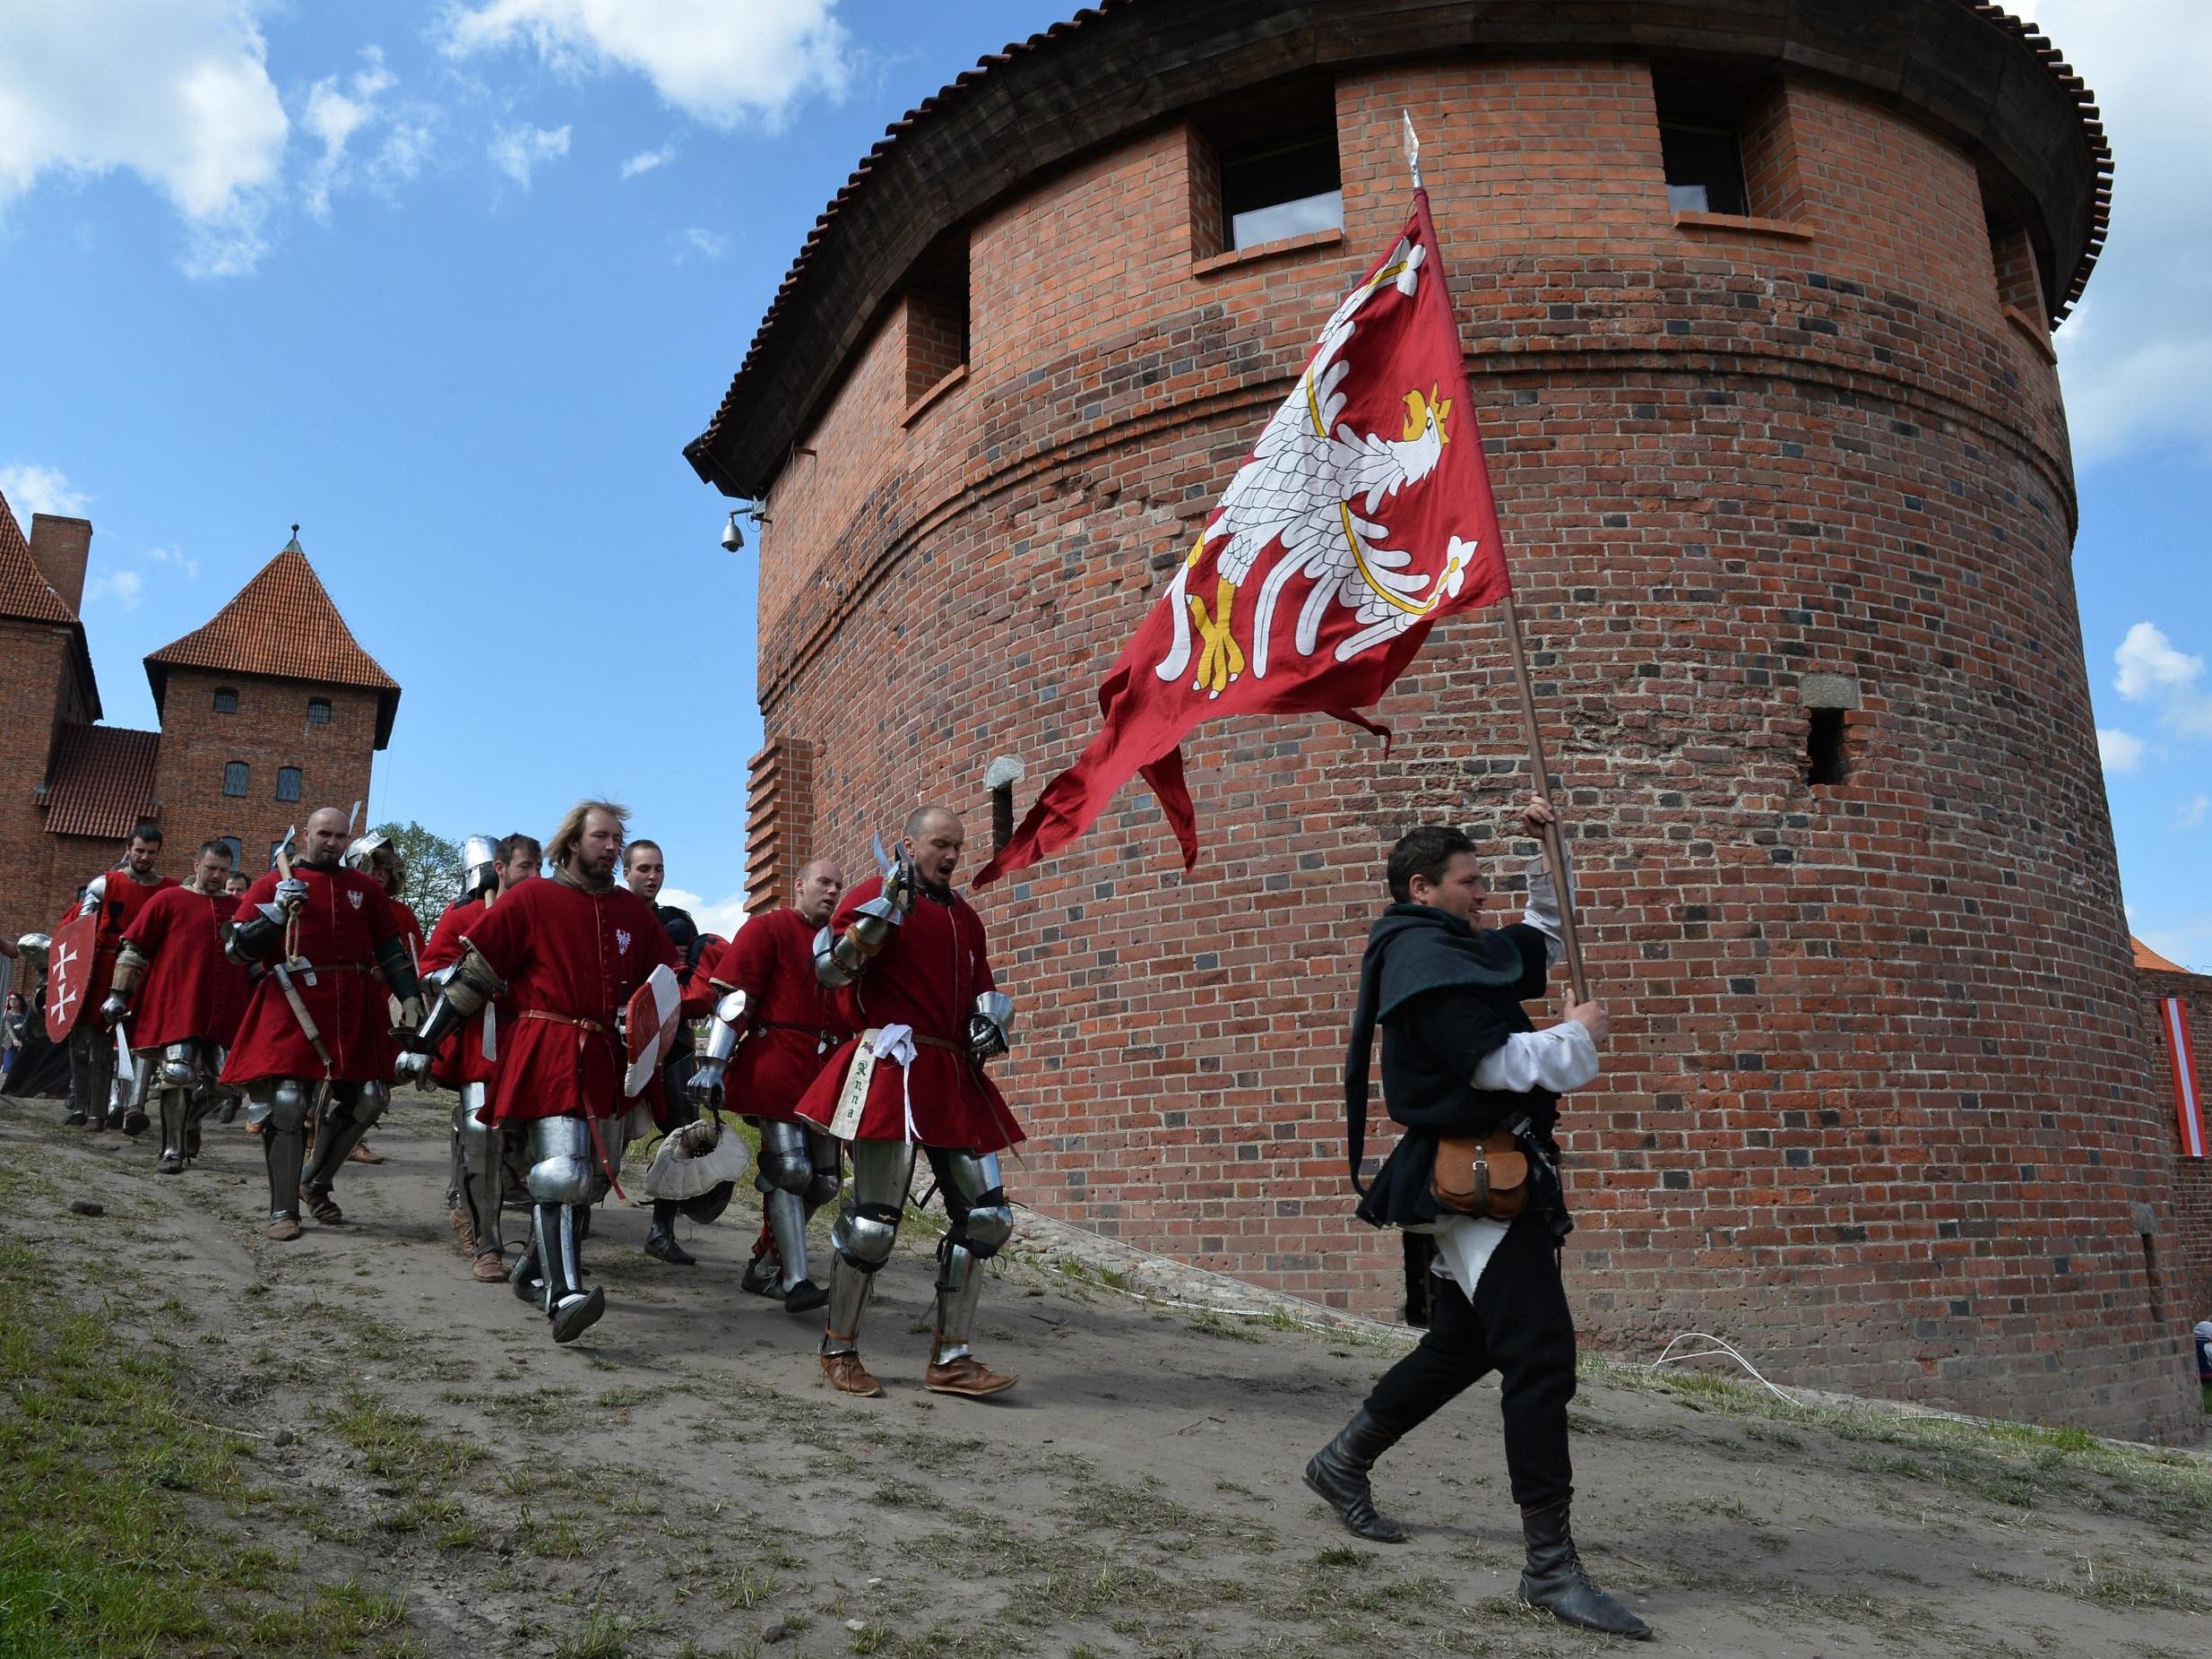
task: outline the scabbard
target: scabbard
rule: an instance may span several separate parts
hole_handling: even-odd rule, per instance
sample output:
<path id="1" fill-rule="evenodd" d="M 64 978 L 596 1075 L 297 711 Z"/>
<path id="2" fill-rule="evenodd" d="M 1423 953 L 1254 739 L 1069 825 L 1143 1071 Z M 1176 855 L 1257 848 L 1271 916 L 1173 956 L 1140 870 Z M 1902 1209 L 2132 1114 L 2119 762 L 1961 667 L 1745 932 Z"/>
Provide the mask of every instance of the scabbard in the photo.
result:
<path id="1" fill-rule="evenodd" d="M 333 1058 L 284 963 L 276 960 L 270 966 L 303 1033 L 307 1039 L 326 1072 L 333 1067 Z"/>

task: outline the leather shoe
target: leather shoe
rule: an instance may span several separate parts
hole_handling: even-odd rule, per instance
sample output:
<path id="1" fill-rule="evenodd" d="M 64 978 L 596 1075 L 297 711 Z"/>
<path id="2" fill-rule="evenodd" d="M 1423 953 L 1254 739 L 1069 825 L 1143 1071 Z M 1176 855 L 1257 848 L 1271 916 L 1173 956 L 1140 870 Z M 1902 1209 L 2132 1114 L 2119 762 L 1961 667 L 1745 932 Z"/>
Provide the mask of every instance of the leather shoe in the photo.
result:
<path id="1" fill-rule="evenodd" d="M 962 1355 L 945 1362 L 931 1361 L 925 1373 L 925 1387 L 931 1392 L 975 1398 L 988 1397 L 1004 1392 L 1015 1385 L 1019 1377 L 994 1372 L 972 1355 Z"/>
<path id="2" fill-rule="evenodd" d="M 1527 1560 L 1517 1586 L 1518 1599 L 1572 1626 L 1636 1639 L 1649 1639 L 1653 1633 L 1647 1624 L 1590 1579 L 1572 1537 L 1570 1520 L 1571 1499 L 1564 1498 L 1522 1511 Z"/>
<path id="3" fill-rule="evenodd" d="M 881 1385 L 868 1370 L 856 1352 L 821 1354 L 820 1361 L 824 1373 L 830 1385 L 841 1393 L 858 1397 L 876 1397 L 883 1393 Z"/>
<path id="4" fill-rule="evenodd" d="M 745 1292 L 770 1298 L 780 1298 L 780 1264 L 771 1257 L 760 1256 L 751 1259 L 741 1274 L 740 1287 Z"/>
<path id="5" fill-rule="evenodd" d="M 1395 1444 L 1397 1437 L 1381 1427 L 1362 1408 L 1330 1444 L 1312 1456 L 1303 1472 L 1304 1483 L 1333 1508 L 1349 1531 L 1365 1540 L 1380 1542 L 1404 1542 L 1407 1535 L 1398 1523 L 1375 1509 L 1369 1473 L 1376 1459 Z"/>
<path id="6" fill-rule="evenodd" d="M 817 1310 L 825 1306 L 829 1299 L 827 1290 L 809 1279 L 801 1279 L 782 1294 L 782 1304 L 787 1312 L 797 1314 Z"/>
<path id="7" fill-rule="evenodd" d="M 481 1248 L 474 1230 L 469 1212 L 459 1205 L 449 1208 L 449 1223 L 462 1250 L 472 1256 L 479 1254 Z"/>
<path id="8" fill-rule="evenodd" d="M 296 1217 L 286 1215 L 274 1218 L 267 1228 L 266 1237 L 272 1241 L 289 1241 L 296 1240 L 302 1237 L 303 1231 Z"/>
<path id="9" fill-rule="evenodd" d="M 348 1161 L 367 1164 L 379 1164 L 385 1161 L 382 1155 L 375 1152 L 365 1140 L 357 1143 L 348 1153 Z"/>
<path id="10" fill-rule="evenodd" d="M 696 1258 L 678 1243 L 672 1232 L 656 1229 L 649 1230 L 644 1250 L 649 1256 L 671 1265 L 696 1266 Z"/>
<path id="11" fill-rule="evenodd" d="M 602 1317 L 605 1306 L 604 1290 L 595 1285 L 588 1293 L 568 1297 L 553 1310 L 550 1319 L 553 1340 L 561 1345 L 572 1342 Z"/>
<path id="12" fill-rule="evenodd" d="M 488 1283 L 503 1283 L 508 1276 L 501 1253 L 488 1250 L 475 1255 L 471 1268 L 471 1277 L 475 1282 Z"/>
<path id="13" fill-rule="evenodd" d="M 320 1223 L 329 1225 L 341 1224 L 344 1219 L 342 1211 L 331 1192 L 303 1188 L 301 1196 L 306 1202 L 310 1214 Z"/>

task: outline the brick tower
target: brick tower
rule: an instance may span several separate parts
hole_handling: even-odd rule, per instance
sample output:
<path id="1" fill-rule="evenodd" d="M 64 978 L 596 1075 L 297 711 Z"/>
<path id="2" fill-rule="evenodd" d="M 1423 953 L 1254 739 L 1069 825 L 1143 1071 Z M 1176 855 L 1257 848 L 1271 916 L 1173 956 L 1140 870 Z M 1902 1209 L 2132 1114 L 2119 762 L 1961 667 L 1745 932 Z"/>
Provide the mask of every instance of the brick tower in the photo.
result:
<path id="1" fill-rule="evenodd" d="M 754 814 L 761 869 L 798 843 L 851 860 L 919 799 L 948 799 L 981 841 L 1012 776 L 1033 792 L 1091 734 L 1096 687 L 1305 359 L 1318 324 L 1407 210 L 1400 112 L 1415 121 L 1583 885 L 1592 972 L 1616 1018 L 1607 1079 L 1569 1102 L 1570 1284 L 1594 1343 L 1644 1353 L 1687 1328 L 1728 1334 L 1783 1378 L 2153 1436 L 2194 1431 L 2183 1318 L 2155 1266 L 2175 1257 L 2172 1131 L 2122 922 L 2069 560 L 2077 506 L 2050 331 L 2085 284 L 2104 235 L 2111 163 L 2088 93 L 2047 43 L 1994 6 L 1959 0 L 1703 0 L 1697 5 L 1516 0 L 1453 9 L 1417 0 L 1113 0 L 984 63 L 893 126 L 816 226 L 691 461 L 723 493 L 761 502 L 759 687 L 771 753 L 809 756 L 808 821 Z M 1388 843 L 1414 821 L 1460 821 L 1490 836 L 1528 784 L 1496 621 L 1449 621 L 1383 707 L 1394 751 L 1320 720 L 1223 724 L 1188 747 L 1205 857 L 1187 879 L 1152 800 L 1135 785 L 1076 847 L 982 898 L 1024 1026 L 1007 1083 L 1031 1128 L 1020 1196 L 1132 1241 L 1334 1301 L 1387 1307 L 1396 1249 L 1350 1219 L 1339 1078 L 1353 972 Z"/>
<path id="2" fill-rule="evenodd" d="M 79 609 L 93 528 L 86 521 L 37 514 L 28 540 L 5 499 L 0 497 L 0 704 L 11 716 L 0 734 L 0 929 L 9 937 L 53 926 L 91 876 L 113 866 L 135 823 L 151 818 L 165 831 L 164 874 L 181 875 L 201 841 L 230 838 L 242 868 L 258 874 L 285 828 L 317 805 L 367 799 L 374 752 L 387 747 L 401 688 L 359 644 L 307 560 L 296 537 L 206 625 L 144 660 L 162 730 L 143 731 L 106 726 Z"/>

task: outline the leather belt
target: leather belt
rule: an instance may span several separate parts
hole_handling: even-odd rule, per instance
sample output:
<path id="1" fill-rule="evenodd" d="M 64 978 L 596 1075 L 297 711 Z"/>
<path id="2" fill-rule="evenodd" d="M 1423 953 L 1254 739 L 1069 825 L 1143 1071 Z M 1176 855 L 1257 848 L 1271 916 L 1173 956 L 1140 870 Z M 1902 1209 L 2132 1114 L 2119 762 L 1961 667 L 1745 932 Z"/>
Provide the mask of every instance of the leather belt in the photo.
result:
<path id="1" fill-rule="evenodd" d="M 918 1033 L 913 1033 L 912 1040 L 919 1045 L 930 1047 L 960 1056 L 964 1058 L 969 1057 L 970 1051 L 966 1044 L 934 1037 Z"/>
<path id="2" fill-rule="evenodd" d="M 566 1024 L 587 1033 L 604 1033 L 609 1028 L 600 1022 L 564 1015 L 543 1010 L 530 1009 L 522 1011 L 515 1016 L 521 1019 Z"/>

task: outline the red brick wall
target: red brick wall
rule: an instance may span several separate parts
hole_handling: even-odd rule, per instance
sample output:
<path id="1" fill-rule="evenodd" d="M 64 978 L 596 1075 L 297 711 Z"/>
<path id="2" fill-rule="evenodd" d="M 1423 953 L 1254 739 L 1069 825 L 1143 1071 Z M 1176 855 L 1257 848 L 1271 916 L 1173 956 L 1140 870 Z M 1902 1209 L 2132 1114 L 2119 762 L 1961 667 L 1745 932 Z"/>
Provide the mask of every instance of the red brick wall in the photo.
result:
<path id="1" fill-rule="evenodd" d="M 242 842 L 241 867 L 256 876 L 266 868 L 269 847 L 315 808 L 333 804 L 342 809 L 368 797 L 377 700 L 372 692 L 273 678 L 220 675 L 200 670 L 171 670 L 167 682 L 156 788 L 165 834 L 165 873 L 180 875 L 199 842 L 233 834 Z M 279 768 L 297 765 L 302 772 L 302 799 L 296 803 L 275 800 Z M 250 768 L 248 793 L 241 799 L 222 793 L 225 764 L 243 760 Z M 212 698 L 218 687 L 234 688 L 239 699 L 236 713 L 216 713 Z M 311 696 L 328 699 L 333 717 L 328 724 L 309 723 L 307 706 Z"/>
<path id="2" fill-rule="evenodd" d="M 0 724 L 0 933 L 12 939 L 27 931 L 47 929 L 58 913 L 48 909 L 52 853 L 43 832 L 38 791 L 46 776 L 57 697 L 66 701 L 75 690 L 68 629 L 49 625 L 0 618 L 0 706 L 8 715 Z"/>
<path id="3" fill-rule="evenodd" d="M 1569 1251 L 1577 1309 L 1594 1345 L 1643 1352 L 1688 1327 L 1730 1335 L 1778 1378 L 2156 1435 L 2194 1423 L 2173 1338 L 2153 1314 L 2134 1205 L 2173 1231 L 2172 1138 L 2147 1071 L 2068 566 L 2075 505 L 2055 375 L 2004 320 L 1974 163 L 1906 120 L 1820 85 L 1792 84 L 1784 100 L 1807 240 L 1672 222 L 1647 72 L 1639 63 L 1421 65 L 1339 84 L 1344 242 L 1193 269 L 1193 147 L 1170 128 L 1046 180 L 973 226 L 971 376 L 903 429 L 905 354 L 894 313 L 773 489 L 762 575 L 760 673 L 766 726 L 817 746 L 816 847 L 861 862 L 867 832 L 936 797 L 989 824 L 983 766 L 1018 754 L 1032 793 L 1090 737 L 1102 677 L 1307 355 L 1316 326 L 1405 212 L 1398 111 L 1416 120 L 1586 890 L 1592 969 L 1616 1015 L 1608 1083 L 1572 1101 L 1566 1134 L 1581 1225 Z M 1353 1223 L 1342 1165 L 1341 1048 L 1358 954 L 1389 841 L 1421 818 L 1494 826 L 1527 787 L 1495 619 L 1446 624 L 1381 711 L 1399 734 L 1394 753 L 1318 719 L 1210 728 L 1188 750 L 1206 853 L 1187 879 L 1151 799 L 1134 784 L 1082 843 L 981 900 L 1024 1033 L 1006 1081 L 1033 1136 L 1009 1175 L 1026 1201 L 1154 1249 L 1372 1312 L 1391 1304 L 1395 1249 Z M 1857 682 L 1846 783 L 1809 790 L 1800 679 L 1819 671 Z M 2057 1179 L 2088 1152 L 2106 1176 L 2087 1193 Z"/>
<path id="4" fill-rule="evenodd" d="M 748 914 L 765 913 L 794 902 L 799 870 L 816 855 L 813 849 L 815 751 L 805 740 L 778 737 L 754 756 L 748 765 L 747 793 L 746 905 Z"/>
<path id="5" fill-rule="evenodd" d="M 2212 1317 L 2212 1160 L 2177 1156 L 2175 1229 L 2164 1249 L 2179 1303 L 2173 1312 L 2180 1325 L 2186 1326 Z M 2171 1075 L 2171 1051 L 2164 1033 L 2162 1002 L 2174 997 L 2183 1000 L 2199 1090 L 2212 1073 L 2212 976 L 2146 972 L 2139 976 L 2154 1073 L 2154 1093 L 2169 1111 L 2173 1145 L 2179 1147 L 2179 1124 Z M 2212 1128 L 2212 1109 L 2200 1106 Z"/>

